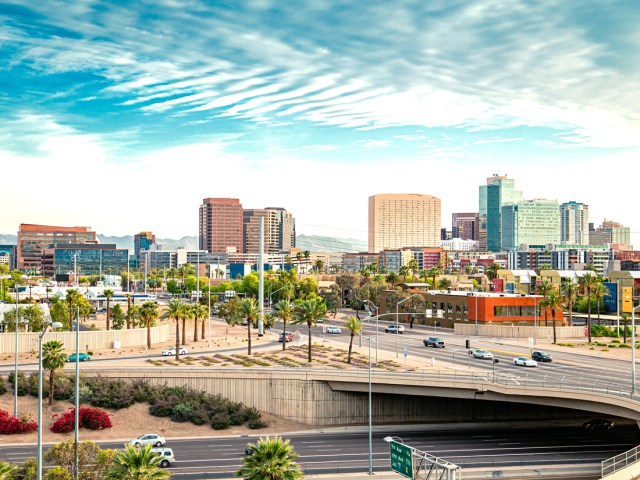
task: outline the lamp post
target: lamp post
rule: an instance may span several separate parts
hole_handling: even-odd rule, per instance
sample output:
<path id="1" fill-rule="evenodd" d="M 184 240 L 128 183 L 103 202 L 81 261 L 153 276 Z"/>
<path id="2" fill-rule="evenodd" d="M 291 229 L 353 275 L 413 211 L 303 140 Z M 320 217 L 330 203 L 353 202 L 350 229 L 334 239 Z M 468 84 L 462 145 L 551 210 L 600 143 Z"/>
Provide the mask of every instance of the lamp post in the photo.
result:
<path id="1" fill-rule="evenodd" d="M 42 480 L 42 431 L 43 427 L 42 422 L 42 341 L 45 334 L 50 326 L 53 328 L 62 328 L 62 322 L 48 322 L 43 330 L 39 335 L 38 375 L 38 405 L 37 438 L 37 480 Z"/>
<path id="2" fill-rule="evenodd" d="M 414 297 L 421 297 L 422 299 L 422 295 L 418 294 L 413 294 L 408 297 L 397 302 L 396 307 L 396 325 L 399 325 L 399 305 L 409 300 Z M 396 357 L 399 358 L 399 342 L 398 338 L 399 332 L 399 328 L 396 328 Z"/>
<path id="3" fill-rule="evenodd" d="M 537 298 L 534 294 L 532 297 L 534 301 L 534 338 L 533 342 L 535 346 L 536 345 L 537 337 L 537 326 L 538 322 L 537 317 Z"/>
<path id="4" fill-rule="evenodd" d="M 632 382 L 631 389 L 631 398 L 635 395 L 636 374 L 635 355 L 635 313 L 638 308 L 640 308 L 640 305 L 639 305 L 632 308 L 632 330 L 631 334 L 632 348 L 632 371 L 631 384 Z"/>
<path id="5" fill-rule="evenodd" d="M 373 465 L 372 442 L 372 384 L 371 351 L 371 337 L 369 337 L 369 359 L 368 384 L 368 430 L 369 452 L 369 469 L 368 474 L 373 476 Z"/>
<path id="6" fill-rule="evenodd" d="M 269 306 L 271 309 L 272 305 L 272 295 L 277 292 L 286 288 L 288 287 L 286 286 L 284 286 L 272 292 L 271 291 L 271 285 L 269 285 Z"/>
<path id="7" fill-rule="evenodd" d="M 378 365 L 378 348 L 379 320 L 379 307 L 369 300 L 364 300 L 365 305 L 367 303 L 374 307 L 376 311 L 376 351 L 375 360 L 376 368 Z"/>
<path id="8" fill-rule="evenodd" d="M 79 420 L 79 307 L 76 307 L 76 338 L 75 377 L 75 409 L 74 441 L 74 480 L 78 480 L 79 476 L 78 467 L 78 442 Z"/>

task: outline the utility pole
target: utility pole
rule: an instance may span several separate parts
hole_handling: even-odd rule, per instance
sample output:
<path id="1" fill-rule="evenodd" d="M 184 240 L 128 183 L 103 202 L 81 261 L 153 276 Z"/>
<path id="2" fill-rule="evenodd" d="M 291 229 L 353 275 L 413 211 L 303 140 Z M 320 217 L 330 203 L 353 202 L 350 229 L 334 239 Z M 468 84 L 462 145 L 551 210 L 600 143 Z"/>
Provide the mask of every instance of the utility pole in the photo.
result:
<path id="1" fill-rule="evenodd" d="M 259 254 L 258 260 L 259 266 L 259 297 L 260 315 L 258 321 L 258 336 L 260 337 L 264 335 L 264 217 L 260 217 L 260 222 Z"/>

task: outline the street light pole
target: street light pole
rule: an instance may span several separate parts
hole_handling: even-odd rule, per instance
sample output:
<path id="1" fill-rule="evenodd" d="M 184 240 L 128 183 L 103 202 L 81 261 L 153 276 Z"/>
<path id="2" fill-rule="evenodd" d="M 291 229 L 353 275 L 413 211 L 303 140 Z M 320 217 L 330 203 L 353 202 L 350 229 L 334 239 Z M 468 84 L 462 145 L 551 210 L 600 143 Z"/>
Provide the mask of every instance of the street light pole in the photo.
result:
<path id="1" fill-rule="evenodd" d="M 373 476 L 373 468 L 372 445 L 372 384 L 371 351 L 371 337 L 369 337 L 369 357 L 368 388 L 368 429 L 369 451 L 369 469 L 368 474 Z"/>
<path id="2" fill-rule="evenodd" d="M 18 285 L 14 283 L 14 287 L 16 296 L 16 309 L 14 325 L 15 335 L 15 351 L 14 380 L 14 417 L 18 418 L 18 354 L 19 347 L 18 336 L 19 314 L 19 298 Z"/>
<path id="3" fill-rule="evenodd" d="M 636 386 L 636 375 L 635 352 L 636 347 L 635 342 L 635 312 L 640 306 L 640 305 L 632 308 L 632 330 L 631 334 L 632 348 L 632 374 L 631 397 L 635 396 Z"/>
<path id="4" fill-rule="evenodd" d="M 375 362 L 377 368 L 378 365 L 378 341 L 379 335 L 378 337 L 379 331 L 379 307 L 369 300 L 364 300 L 364 303 L 368 303 L 373 306 L 376 310 L 376 358 Z"/>
<path id="5" fill-rule="evenodd" d="M 57 322 L 48 322 L 44 329 L 39 335 L 38 375 L 38 410 L 37 433 L 37 480 L 42 480 L 42 432 L 43 428 L 42 419 L 42 343 L 43 337 L 50 326 L 53 328 L 61 328 L 63 323 Z"/>
<path id="6" fill-rule="evenodd" d="M 78 442 L 79 420 L 79 379 L 80 381 L 79 372 L 79 307 L 76 307 L 76 347 L 75 370 L 75 411 L 74 440 L 74 480 L 78 480 L 79 476 L 78 467 Z"/>

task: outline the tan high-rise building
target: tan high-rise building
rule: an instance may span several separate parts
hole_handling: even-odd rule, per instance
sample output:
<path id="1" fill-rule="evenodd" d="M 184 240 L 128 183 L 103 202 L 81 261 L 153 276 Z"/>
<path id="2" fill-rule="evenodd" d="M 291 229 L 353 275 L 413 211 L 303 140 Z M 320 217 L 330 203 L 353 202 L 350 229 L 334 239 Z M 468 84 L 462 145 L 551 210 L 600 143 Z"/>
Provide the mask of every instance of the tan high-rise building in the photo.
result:
<path id="1" fill-rule="evenodd" d="M 270 207 L 265 209 L 244 209 L 244 253 L 259 253 L 260 231 L 260 218 L 264 218 L 264 252 L 268 254 L 287 252 L 295 247 L 295 220 L 292 215 L 283 208 Z"/>
<path id="2" fill-rule="evenodd" d="M 440 243 L 441 215 L 441 199 L 429 195 L 413 194 L 380 194 L 369 197 L 368 240 L 368 251 L 377 253 L 385 249 L 394 249 L 406 247 L 438 247 Z"/>
<path id="3" fill-rule="evenodd" d="M 239 199 L 225 198 L 205 198 L 199 209 L 199 246 L 200 250 L 205 250 L 211 253 L 225 253 L 230 250 L 240 253 L 244 253 L 243 236 L 243 208 Z"/>

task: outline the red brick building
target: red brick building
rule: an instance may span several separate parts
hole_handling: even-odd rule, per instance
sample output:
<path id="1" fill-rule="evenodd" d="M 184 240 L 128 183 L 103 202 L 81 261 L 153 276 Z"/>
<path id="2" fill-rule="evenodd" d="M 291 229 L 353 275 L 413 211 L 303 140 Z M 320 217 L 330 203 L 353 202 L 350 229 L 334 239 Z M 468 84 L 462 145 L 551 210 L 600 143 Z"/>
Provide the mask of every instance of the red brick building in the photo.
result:
<path id="1" fill-rule="evenodd" d="M 244 253 L 243 236 L 243 208 L 239 199 L 227 198 L 205 198 L 199 210 L 199 249 L 207 251 L 211 253 L 226 253 L 228 248 L 234 249 L 238 253 Z"/>

